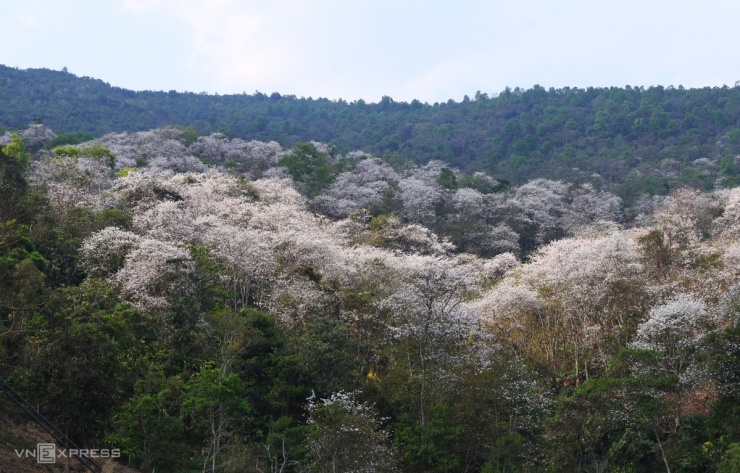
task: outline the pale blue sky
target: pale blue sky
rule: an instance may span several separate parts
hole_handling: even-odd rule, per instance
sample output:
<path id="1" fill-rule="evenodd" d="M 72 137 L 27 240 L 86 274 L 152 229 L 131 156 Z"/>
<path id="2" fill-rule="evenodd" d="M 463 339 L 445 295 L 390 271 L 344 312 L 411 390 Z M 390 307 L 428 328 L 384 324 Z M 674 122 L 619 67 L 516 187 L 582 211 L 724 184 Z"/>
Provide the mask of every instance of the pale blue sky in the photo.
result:
<path id="1" fill-rule="evenodd" d="M 0 0 L 3 22 L 0 64 L 25 68 L 67 69 L 77 75 L 102 79 L 112 85 L 137 90 L 170 90 L 217 93 L 271 92 L 335 99 L 377 101 L 385 94 L 399 101 L 419 100 L 432 103 L 482 92 L 496 94 L 507 86 L 528 88 L 535 84 L 551 87 L 682 85 L 686 87 L 733 85 L 740 77 L 740 1 L 589 0 L 486 0 L 206 0 Z"/>

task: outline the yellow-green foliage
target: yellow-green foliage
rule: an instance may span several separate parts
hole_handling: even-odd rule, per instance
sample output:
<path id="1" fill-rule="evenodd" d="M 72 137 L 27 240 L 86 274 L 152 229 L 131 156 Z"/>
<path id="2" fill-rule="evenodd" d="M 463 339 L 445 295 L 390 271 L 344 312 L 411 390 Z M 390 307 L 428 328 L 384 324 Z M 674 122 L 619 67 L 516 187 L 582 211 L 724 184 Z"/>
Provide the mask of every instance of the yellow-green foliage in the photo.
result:
<path id="1" fill-rule="evenodd" d="M 116 173 L 117 178 L 118 177 L 125 177 L 130 173 L 134 172 L 138 172 L 138 169 L 133 167 L 125 167 Z"/>
<path id="2" fill-rule="evenodd" d="M 59 146 L 53 149 L 54 155 L 58 156 L 81 157 L 100 161 L 104 160 L 112 169 L 115 165 L 115 156 L 108 147 L 100 145 L 95 145 L 84 147 L 67 146 Z"/>
<path id="3" fill-rule="evenodd" d="M 15 159 L 23 166 L 27 165 L 28 161 L 29 154 L 26 150 L 23 142 L 19 135 L 15 133 L 11 135 L 11 142 L 1 148 L 4 154 Z"/>

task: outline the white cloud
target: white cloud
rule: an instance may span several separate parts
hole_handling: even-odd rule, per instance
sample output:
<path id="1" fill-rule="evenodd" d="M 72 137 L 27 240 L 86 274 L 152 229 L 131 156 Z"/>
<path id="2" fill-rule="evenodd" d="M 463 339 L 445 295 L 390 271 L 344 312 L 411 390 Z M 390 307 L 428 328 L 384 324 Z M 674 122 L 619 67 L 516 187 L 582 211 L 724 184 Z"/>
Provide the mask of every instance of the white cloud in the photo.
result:
<path id="1" fill-rule="evenodd" d="M 299 56 L 302 38 L 290 27 L 300 20 L 297 13 L 305 11 L 300 2 L 252 2 L 248 4 L 232 0 L 185 1 L 179 0 L 124 0 L 124 7 L 133 12 L 149 14 L 159 12 L 184 23 L 190 44 L 185 47 L 189 50 L 188 68 L 192 73 L 210 77 L 211 82 L 219 89 L 233 92 L 250 91 L 250 87 L 263 87 L 274 82 L 281 83 L 280 77 L 292 73 L 295 66 L 303 61 Z"/>
<path id="2" fill-rule="evenodd" d="M 24 24 L 30 26 L 35 26 L 40 24 L 40 20 L 37 15 L 33 14 L 29 12 L 23 12 L 20 16 L 20 21 Z"/>
<path id="3" fill-rule="evenodd" d="M 41 36 L 38 21 L 59 19 L 48 12 L 58 4 L 39 0 L 30 0 L 11 15 L 22 38 L 0 54 L 1 60 L 49 67 L 62 60 L 71 68 L 125 87 L 187 90 L 230 93 L 261 91 L 317 97 L 375 100 L 386 94 L 398 100 L 443 101 L 479 91 L 498 94 L 505 86 L 532 87 L 536 82 L 546 87 L 674 84 L 688 86 L 731 84 L 740 77 L 733 60 L 733 48 L 740 40 L 740 31 L 731 24 L 740 12 L 740 3 L 709 0 L 700 8 L 686 0 L 649 2 L 630 0 L 596 3 L 579 0 L 564 0 L 558 3 L 522 0 L 463 0 L 454 3 L 441 0 L 220 0 L 118 0 L 116 9 L 98 0 L 82 0 L 64 21 L 70 34 Z M 40 53 L 53 37 L 52 62 Z M 88 54 L 64 56 L 67 51 L 79 51 L 82 44 Z M 91 34 L 90 25 L 106 25 Z M 24 20 L 18 13 L 30 12 Z"/>

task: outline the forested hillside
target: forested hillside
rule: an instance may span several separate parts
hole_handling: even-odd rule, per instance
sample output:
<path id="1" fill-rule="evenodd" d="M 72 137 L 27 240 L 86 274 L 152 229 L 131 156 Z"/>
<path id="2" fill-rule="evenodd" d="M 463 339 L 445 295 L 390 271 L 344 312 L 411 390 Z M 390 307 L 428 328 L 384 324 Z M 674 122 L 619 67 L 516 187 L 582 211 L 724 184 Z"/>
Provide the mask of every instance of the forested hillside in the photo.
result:
<path id="1" fill-rule="evenodd" d="M 607 190 L 602 178 L 580 183 L 541 179 L 512 184 L 437 161 L 415 164 L 306 141 L 285 148 L 276 142 L 247 141 L 218 134 L 203 136 L 173 126 L 134 133 L 111 133 L 83 143 L 61 145 L 57 133 L 37 123 L 21 133 L 0 137 L 0 317 L 2 321 L 2 375 L 81 444 L 122 449 L 129 464 L 144 471 L 423 472 L 735 472 L 740 464 L 740 189 L 681 189 L 636 200 L 633 215 L 624 215 L 621 199 Z"/>
<path id="2" fill-rule="evenodd" d="M 0 66 L 0 125 L 15 129 L 38 118 L 57 132 L 88 132 L 98 136 L 106 133 L 142 131 L 165 125 L 191 126 L 199 136 L 217 132 L 248 140 L 275 141 L 291 148 L 295 143 L 313 140 L 333 144 L 342 152 L 355 150 L 422 163 L 436 159 L 468 171 L 482 171 L 518 184 L 537 177 L 581 182 L 598 173 L 629 205 L 639 193 L 665 194 L 685 184 L 711 191 L 717 183 L 734 185 L 738 178 L 735 157 L 740 151 L 740 87 L 691 89 L 655 87 L 532 89 L 508 89 L 494 94 L 478 93 L 461 101 L 430 104 L 397 102 L 386 96 L 378 103 L 336 101 L 259 93 L 222 96 L 188 92 L 136 92 L 110 86 L 102 81 L 44 69 L 21 70 Z"/>

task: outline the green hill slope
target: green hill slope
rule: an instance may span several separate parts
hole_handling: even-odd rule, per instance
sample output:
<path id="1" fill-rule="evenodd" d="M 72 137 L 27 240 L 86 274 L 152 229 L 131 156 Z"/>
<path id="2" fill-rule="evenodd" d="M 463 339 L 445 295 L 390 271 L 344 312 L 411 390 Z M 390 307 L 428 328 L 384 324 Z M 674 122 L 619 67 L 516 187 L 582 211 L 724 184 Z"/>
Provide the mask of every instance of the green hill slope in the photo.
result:
<path id="1" fill-rule="evenodd" d="M 713 187 L 718 177 L 724 177 L 724 185 L 735 185 L 735 157 L 740 151 L 740 87 L 690 89 L 667 87 L 632 87 L 618 88 L 508 89 L 494 96 L 478 93 L 471 99 L 432 104 L 397 102 L 386 96 L 378 103 L 336 101 L 261 93 L 219 96 L 186 92 L 136 92 L 114 87 L 99 80 L 46 69 L 19 70 L 0 65 L 0 127 L 21 127 L 38 118 L 58 132 L 85 131 L 99 135 L 113 131 L 140 131 L 167 124 L 190 126 L 202 134 L 221 131 L 235 137 L 266 141 L 275 140 L 288 147 L 299 141 L 313 140 L 332 143 L 342 150 L 358 149 L 380 155 L 393 155 L 422 163 L 436 158 L 466 169 L 484 170 L 515 182 L 541 177 L 579 180 L 597 172 L 625 197 L 643 192 L 662 193 L 686 183 L 706 189 Z"/>

